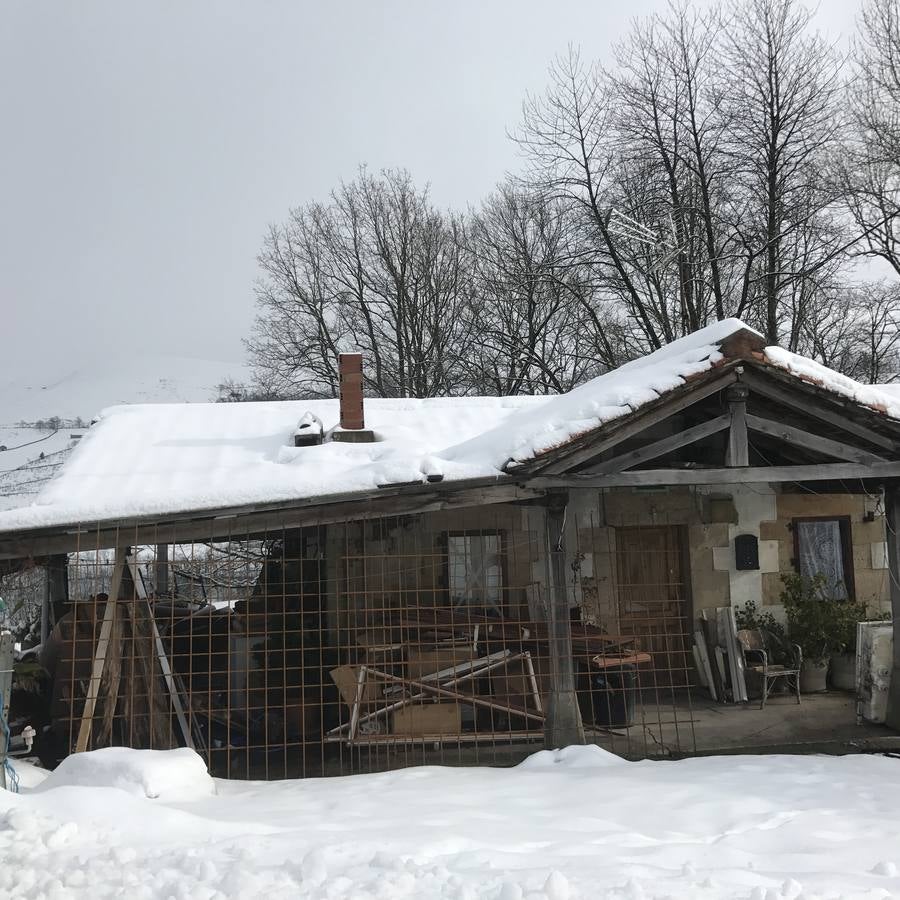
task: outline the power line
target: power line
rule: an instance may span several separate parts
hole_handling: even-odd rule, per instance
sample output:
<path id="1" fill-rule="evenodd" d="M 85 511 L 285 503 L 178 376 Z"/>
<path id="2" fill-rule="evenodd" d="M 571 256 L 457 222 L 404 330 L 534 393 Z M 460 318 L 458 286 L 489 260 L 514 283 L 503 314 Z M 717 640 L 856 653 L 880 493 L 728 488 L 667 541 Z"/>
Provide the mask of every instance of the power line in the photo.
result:
<path id="1" fill-rule="evenodd" d="M 0 452 L 7 452 L 24 448 L 41 442 L 53 437 L 61 430 L 58 426 L 53 432 L 41 438 L 12 447 L 6 447 L 5 450 Z"/>

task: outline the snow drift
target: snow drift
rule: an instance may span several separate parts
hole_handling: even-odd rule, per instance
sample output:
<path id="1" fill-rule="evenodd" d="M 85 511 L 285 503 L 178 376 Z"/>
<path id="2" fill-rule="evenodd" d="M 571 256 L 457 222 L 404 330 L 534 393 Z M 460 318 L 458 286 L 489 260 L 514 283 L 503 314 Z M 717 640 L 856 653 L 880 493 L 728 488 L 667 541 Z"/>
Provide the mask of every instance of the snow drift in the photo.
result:
<path id="1" fill-rule="evenodd" d="M 728 756 L 669 762 L 624 762 L 597 748 L 582 747 L 533 755 L 525 764 L 509 769 L 422 767 L 361 776 L 266 783 L 218 782 L 215 795 L 190 752 L 101 751 L 72 757 L 68 766 L 22 794 L 0 793 L 0 896 L 223 900 L 263 897 L 290 900 L 649 900 L 881 900 L 900 895 L 900 760 L 873 756 Z M 30 771 L 22 780 L 34 785 L 39 779 Z"/>
<path id="2" fill-rule="evenodd" d="M 163 751 L 139 750 L 117 747 L 112 747 L 69 755 L 35 790 L 46 791 L 62 787 L 100 788 L 107 787 L 119 789 L 136 796 L 180 802 L 188 802 L 200 799 L 215 793 L 215 783 L 208 773 L 204 761 L 195 751 L 185 748 Z"/>

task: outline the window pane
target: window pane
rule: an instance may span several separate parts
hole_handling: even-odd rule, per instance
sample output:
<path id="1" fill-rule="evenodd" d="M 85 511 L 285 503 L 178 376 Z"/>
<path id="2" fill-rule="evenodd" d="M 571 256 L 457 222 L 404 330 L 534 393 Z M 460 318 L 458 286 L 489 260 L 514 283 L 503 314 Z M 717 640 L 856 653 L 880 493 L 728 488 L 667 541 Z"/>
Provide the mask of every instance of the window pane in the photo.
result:
<path id="1" fill-rule="evenodd" d="M 501 586 L 500 535 L 449 535 L 448 540 L 448 565 L 450 598 L 453 606 L 467 605 L 492 608 L 500 612 Z"/>
<path id="2" fill-rule="evenodd" d="M 846 599 L 846 594 L 843 550 L 840 523 L 837 519 L 824 521 L 802 521 L 795 523 L 798 530 L 799 564 L 800 574 L 806 577 L 813 577 L 818 574 L 824 575 L 826 582 L 826 590 L 830 596 L 840 599 Z"/>

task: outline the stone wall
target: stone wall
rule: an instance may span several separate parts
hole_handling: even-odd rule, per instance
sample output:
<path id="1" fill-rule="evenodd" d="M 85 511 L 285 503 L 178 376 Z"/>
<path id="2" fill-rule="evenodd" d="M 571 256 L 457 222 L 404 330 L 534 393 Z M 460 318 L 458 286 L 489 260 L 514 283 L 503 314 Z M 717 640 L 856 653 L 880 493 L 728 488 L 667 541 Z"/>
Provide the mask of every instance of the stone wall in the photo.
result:
<path id="1" fill-rule="evenodd" d="M 694 619 L 700 611 L 731 604 L 740 606 L 751 600 L 780 616 L 781 574 L 794 571 L 794 542 L 790 525 L 793 518 L 820 516 L 850 516 L 856 598 L 871 605 L 874 612 L 889 609 L 889 587 L 883 519 L 875 499 L 865 495 L 788 493 L 767 485 L 736 485 L 704 488 L 674 487 L 653 492 L 620 489 L 596 493 L 587 491 L 570 505 L 570 516 L 576 519 L 568 539 L 575 544 L 580 562 L 580 598 L 585 619 L 615 631 L 617 624 L 617 601 L 616 528 L 629 527 L 680 526 L 688 544 L 690 602 Z M 758 538 L 760 569 L 740 572 L 734 566 L 734 538 L 739 534 L 753 534 Z"/>
<path id="2" fill-rule="evenodd" d="M 857 599 L 871 604 L 874 611 L 889 608 L 889 587 L 883 520 L 874 498 L 863 495 L 787 493 L 767 485 L 738 485 L 697 488 L 677 487 L 653 490 L 626 489 L 573 491 L 566 517 L 567 577 L 573 604 L 579 607 L 584 620 L 618 634 L 617 528 L 678 526 L 687 544 L 683 565 L 684 591 L 693 619 L 701 610 L 753 601 L 780 616 L 781 573 L 794 572 L 792 518 L 815 516 L 850 516 L 853 547 L 854 579 Z M 385 611 L 439 600 L 444 589 L 443 538 L 447 531 L 498 530 L 504 535 L 505 563 L 504 582 L 510 614 L 523 618 L 542 618 L 543 588 L 547 577 L 545 520 L 543 508 L 511 505 L 431 513 L 327 527 L 328 604 L 332 626 L 350 627 L 356 610 Z M 749 533 L 759 538 L 759 570 L 737 571 L 734 564 L 734 537 Z"/>

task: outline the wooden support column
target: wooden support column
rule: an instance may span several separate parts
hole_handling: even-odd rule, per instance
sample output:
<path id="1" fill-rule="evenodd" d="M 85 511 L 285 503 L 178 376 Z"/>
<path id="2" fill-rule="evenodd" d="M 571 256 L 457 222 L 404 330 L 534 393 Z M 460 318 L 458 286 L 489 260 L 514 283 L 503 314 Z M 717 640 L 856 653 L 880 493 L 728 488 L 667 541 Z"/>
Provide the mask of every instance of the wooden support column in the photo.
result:
<path id="1" fill-rule="evenodd" d="M 93 723 L 93 718 L 106 664 L 106 660 L 116 616 L 123 577 L 126 555 L 121 549 L 117 549 L 112 573 L 111 582 L 93 662 L 86 698 L 75 749 L 76 753 L 88 750 Z"/>
<path id="2" fill-rule="evenodd" d="M 69 599 L 68 566 L 68 556 L 64 554 L 57 554 L 49 557 L 46 565 L 48 612 L 49 617 L 48 628 L 52 629 L 66 612 Z"/>
<path id="3" fill-rule="evenodd" d="M 572 650 L 570 600 L 566 580 L 566 558 L 564 536 L 568 492 L 550 494 L 547 510 L 547 603 L 550 665 L 550 689 L 544 729 L 544 740 L 546 749 L 556 749 L 575 744 L 585 744 L 584 732 L 576 692 L 575 672 Z"/>
<path id="4" fill-rule="evenodd" d="M 155 577 L 154 577 L 155 593 L 157 597 L 167 596 L 169 589 L 169 545 L 166 543 L 156 545 Z"/>
<path id="5" fill-rule="evenodd" d="M 745 467 L 749 465 L 749 449 L 747 431 L 746 402 L 749 395 L 749 390 L 746 385 L 739 382 L 728 387 L 726 394 L 729 404 L 730 425 L 728 445 L 726 453 L 726 467 Z"/>
<path id="6" fill-rule="evenodd" d="M 44 574 L 44 588 L 42 598 L 40 628 L 40 645 L 45 645 L 50 633 L 50 617 L 51 597 L 50 576 L 49 569 L 45 567 Z"/>
<path id="7" fill-rule="evenodd" d="M 893 650 L 892 673 L 887 703 L 886 724 L 891 728 L 900 729 L 900 530 L 900 483 L 893 482 L 885 487 L 885 494 L 886 516 L 885 515 L 890 594 L 893 622 Z"/>

